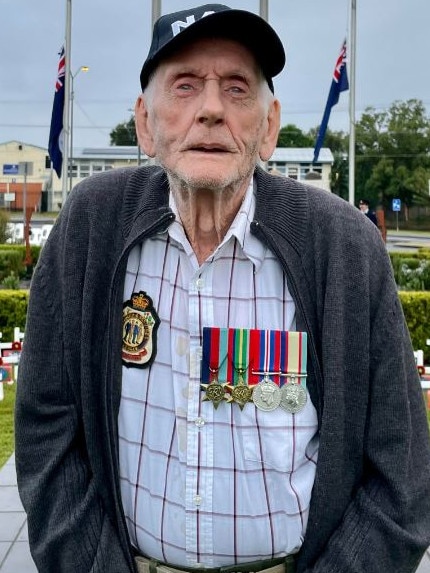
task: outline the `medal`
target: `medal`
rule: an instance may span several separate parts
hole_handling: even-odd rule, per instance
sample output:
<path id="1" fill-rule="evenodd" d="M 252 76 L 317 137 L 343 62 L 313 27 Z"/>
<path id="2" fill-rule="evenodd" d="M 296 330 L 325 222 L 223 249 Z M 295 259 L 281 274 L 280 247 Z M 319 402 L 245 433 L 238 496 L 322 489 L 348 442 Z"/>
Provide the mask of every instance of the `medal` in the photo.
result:
<path id="1" fill-rule="evenodd" d="M 244 381 L 243 375 L 247 369 L 237 368 L 234 369 L 238 372 L 238 380 L 236 385 L 231 388 L 231 397 L 234 402 L 238 404 L 241 410 L 242 410 L 247 403 L 252 401 L 253 388 L 247 385 Z"/>
<path id="2" fill-rule="evenodd" d="M 201 389 L 205 391 L 203 401 L 211 401 L 216 409 L 221 402 L 236 403 L 242 410 L 248 402 L 253 402 L 256 408 L 270 412 L 281 406 L 288 413 L 299 413 L 305 406 L 307 401 L 306 382 L 307 332 L 232 328 L 203 327 L 203 356 L 201 372 Z"/>
<path id="3" fill-rule="evenodd" d="M 220 370 L 223 366 L 227 358 L 226 354 L 221 361 L 220 354 L 226 352 L 224 347 L 223 336 L 221 336 L 221 329 L 217 328 L 205 328 L 203 332 L 203 355 L 201 379 L 208 380 L 208 383 L 200 383 L 201 390 L 205 390 L 205 394 L 202 401 L 211 401 L 216 410 L 222 401 L 231 401 L 231 398 L 226 389 L 227 382 L 221 383 L 218 379 Z"/>
<path id="4" fill-rule="evenodd" d="M 225 400 L 230 401 L 231 399 L 226 390 L 227 383 L 221 383 L 216 379 L 208 384 L 201 384 L 201 388 L 206 391 L 205 395 L 202 400 L 205 401 L 211 401 L 213 404 L 215 409 L 217 409 L 220 403 Z"/>
<path id="5" fill-rule="evenodd" d="M 156 335 L 160 320 L 153 306 L 152 300 L 143 290 L 138 293 L 133 293 L 130 300 L 126 301 L 123 306 L 122 352 L 122 362 L 127 367 L 147 368 L 156 357 L 157 341 Z"/>
<path id="6" fill-rule="evenodd" d="M 252 400 L 255 406 L 260 410 L 269 412 L 274 410 L 279 406 L 281 398 L 281 394 L 279 386 L 280 353 L 281 331 L 264 330 L 256 331 L 258 347 L 259 351 L 256 356 L 256 360 L 259 370 L 252 370 L 253 375 L 264 376 L 254 388 Z"/>
<path id="7" fill-rule="evenodd" d="M 252 396 L 253 388 L 246 383 L 244 376 L 248 369 L 249 351 L 249 329 L 230 329 L 229 334 L 229 347 L 232 351 L 234 374 L 233 378 L 234 384 L 228 386 L 231 394 L 232 401 L 240 406 L 241 411 L 247 403 L 252 401 Z"/>
<path id="8" fill-rule="evenodd" d="M 307 400 L 306 382 L 307 352 L 307 333 L 303 332 L 297 332 L 293 333 L 288 333 L 288 343 L 285 347 L 285 358 L 283 362 L 280 374 L 281 380 L 281 400 L 280 407 L 292 414 L 298 413 L 305 407 Z"/>
<path id="9" fill-rule="evenodd" d="M 287 376 L 291 378 L 290 382 L 283 385 L 281 391 L 280 407 L 292 414 L 300 412 L 306 404 L 307 400 L 307 391 L 296 380 L 297 375 L 292 374 Z"/>
<path id="10" fill-rule="evenodd" d="M 273 382 L 266 373 L 263 379 L 253 390 L 252 399 L 257 408 L 264 411 L 273 411 L 280 405 L 281 399 L 281 391 L 278 385 Z"/>

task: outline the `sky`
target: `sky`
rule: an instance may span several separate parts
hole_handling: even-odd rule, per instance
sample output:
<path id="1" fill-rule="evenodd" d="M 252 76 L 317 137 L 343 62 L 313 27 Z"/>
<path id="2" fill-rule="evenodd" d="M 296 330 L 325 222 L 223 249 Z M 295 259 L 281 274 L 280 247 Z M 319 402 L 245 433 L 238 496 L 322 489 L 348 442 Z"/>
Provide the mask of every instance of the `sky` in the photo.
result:
<path id="1" fill-rule="evenodd" d="M 139 92 L 139 74 L 150 45 L 152 22 L 152 0 L 72 0 L 71 72 L 75 73 L 82 66 L 88 66 L 90 71 L 74 76 L 73 144 L 75 148 L 109 146 L 109 134 L 116 125 L 129 119 Z M 47 148 L 59 52 L 65 36 L 66 0 L 0 0 L 0 143 L 13 140 Z M 379 110 L 389 109 L 393 102 L 420 98 L 430 115 L 430 2 L 426 0 L 356 0 L 356 51 L 355 118 L 357 122 L 368 105 Z M 268 0 L 270 24 L 274 27 L 284 44 L 287 55 L 287 65 L 274 82 L 276 95 L 282 104 L 281 125 L 294 124 L 304 131 L 319 125 L 327 99 L 335 63 L 344 39 L 350 32 L 350 0 Z M 330 114 L 329 129 L 348 132 L 350 123 L 349 108 L 350 92 L 344 92 Z M 161 0 L 161 12 L 165 13 L 200 5 L 196 0 Z M 224 0 L 231 7 L 259 13 L 260 0 Z"/>

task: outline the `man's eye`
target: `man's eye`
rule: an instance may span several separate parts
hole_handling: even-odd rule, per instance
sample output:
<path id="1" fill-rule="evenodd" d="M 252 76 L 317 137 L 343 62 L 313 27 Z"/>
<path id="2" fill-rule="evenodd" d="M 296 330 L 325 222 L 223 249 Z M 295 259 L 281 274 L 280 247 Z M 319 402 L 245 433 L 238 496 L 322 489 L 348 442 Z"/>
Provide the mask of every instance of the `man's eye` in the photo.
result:
<path id="1" fill-rule="evenodd" d="M 181 83 L 177 85 L 177 89 L 184 91 L 189 91 L 193 89 L 193 86 L 189 83 Z"/>
<path id="2" fill-rule="evenodd" d="M 246 94 L 247 90 L 245 86 L 238 84 L 235 84 L 227 86 L 226 91 L 233 96 L 242 96 Z"/>

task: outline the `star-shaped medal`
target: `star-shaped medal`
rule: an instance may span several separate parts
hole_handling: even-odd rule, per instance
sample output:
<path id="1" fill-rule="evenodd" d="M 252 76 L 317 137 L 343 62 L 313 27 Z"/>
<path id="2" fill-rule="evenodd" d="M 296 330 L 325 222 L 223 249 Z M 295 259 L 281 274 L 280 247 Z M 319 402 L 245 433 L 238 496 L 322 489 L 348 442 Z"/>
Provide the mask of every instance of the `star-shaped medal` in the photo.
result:
<path id="1" fill-rule="evenodd" d="M 201 401 L 209 401 L 213 402 L 214 408 L 217 409 L 219 405 L 222 401 L 231 402 L 231 397 L 226 390 L 228 383 L 221 383 L 216 379 L 209 383 L 200 385 L 203 390 L 205 390 L 205 395 Z"/>

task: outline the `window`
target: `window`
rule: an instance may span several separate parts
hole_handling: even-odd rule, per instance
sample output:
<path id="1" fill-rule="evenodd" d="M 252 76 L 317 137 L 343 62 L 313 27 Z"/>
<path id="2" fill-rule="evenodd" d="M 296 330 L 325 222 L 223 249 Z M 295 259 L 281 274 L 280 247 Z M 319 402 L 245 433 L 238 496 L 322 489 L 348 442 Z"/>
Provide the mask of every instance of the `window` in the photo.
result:
<path id="1" fill-rule="evenodd" d="M 296 167 L 292 167 L 288 166 L 287 176 L 293 179 L 297 180 L 298 178 L 298 168 Z"/>
<path id="2" fill-rule="evenodd" d="M 304 180 L 306 179 L 309 172 L 313 172 L 322 175 L 322 165 L 317 163 L 318 164 L 313 165 L 312 163 L 302 163 L 300 166 L 300 180 Z"/>
<path id="3" fill-rule="evenodd" d="M 89 161 L 81 161 L 79 167 L 79 177 L 82 178 L 88 177 L 90 174 L 90 165 Z"/>

